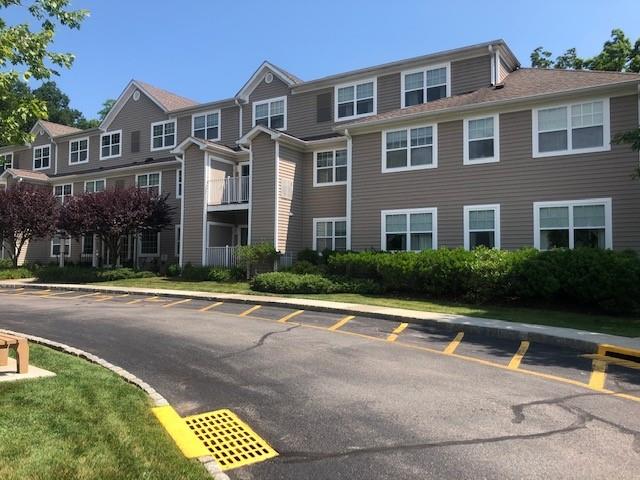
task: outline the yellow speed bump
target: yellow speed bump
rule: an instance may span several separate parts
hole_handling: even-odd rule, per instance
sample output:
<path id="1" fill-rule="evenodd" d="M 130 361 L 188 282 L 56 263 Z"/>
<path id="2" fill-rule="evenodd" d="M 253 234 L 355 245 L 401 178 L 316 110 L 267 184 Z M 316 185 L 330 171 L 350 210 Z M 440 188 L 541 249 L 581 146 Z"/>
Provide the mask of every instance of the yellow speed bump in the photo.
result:
<path id="1" fill-rule="evenodd" d="M 202 443 L 184 421 L 170 405 L 153 408 L 152 411 L 186 457 L 191 458 L 206 456 L 210 455 L 208 448 Z"/>

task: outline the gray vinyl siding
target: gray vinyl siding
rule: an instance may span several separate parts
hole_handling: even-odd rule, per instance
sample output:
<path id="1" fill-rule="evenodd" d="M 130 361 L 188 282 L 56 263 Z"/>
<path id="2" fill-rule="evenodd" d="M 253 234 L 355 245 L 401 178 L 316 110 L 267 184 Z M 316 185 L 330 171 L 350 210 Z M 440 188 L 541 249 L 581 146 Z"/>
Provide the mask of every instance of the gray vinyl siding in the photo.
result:
<path id="1" fill-rule="evenodd" d="M 463 209 L 464 205 L 501 204 L 501 243 L 504 250 L 533 245 L 533 202 L 611 197 L 613 206 L 613 248 L 640 250 L 640 224 L 637 220 L 637 210 L 640 203 L 640 184 L 631 178 L 631 173 L 638 163 L 638 155 L 625 146 L 613 145 L 611 152 L 532 158 L 532 139 L 531 110 L 500 114 L 500 163 L 463 166 L 463 120 L 440 123 L 438 127 L 438 168 L 381 174 L 381 133 L 376 133 L 354 137 L 353 148 L 352 245 L 354 249 L 380 248 L 381 210 L 436 207 L 438 211 L 438 247 L 461 247 L 463 243 Z M 637 96 L 611 98 L 611 135 L 634 128 L 638 125 Z"/>
<path id="2" fill-rule="evenodd" d="M 184 166 L 183 177 L 184 189 L 183 200 L 184 204 L 183 233 L 183 264 L 201 265 L 203 261 L 202 255 L 203 241 L 203 210 L 205 203 L 205 153 L 192 145 L 184 154 Z"/>
<path id="3" fill-rule="evenodd" d="M 289 88 L 278 76 L 274 74 L 273 81 L 269 84 L 265 83 L 264 78 L 250 94 L 248 103 L 243 106 L 243 134 L 247 133 L 253 126 L 253 102 L 277 97 L 288 96 L 289 92 Z M 288 98 L 287 103 L 290 102 Z M 287 118 L 287 124 L 289 119 Z"/>
<path id="4" fill-rule="evenodd" d="M 286 178 L 293 181 L 293 195 L 291 201 L 280 196 L 279 201 L 279 210 L 278 225 L 279 243 L 278 247 L 280 251 L 285 252 L 295 253 L 302 249 L 303 207 L 303 168 L 304 154 L 281 145 L 279 151 L 280 163 L 279 172 L 281 178 Z"/>
<path id="5" fill-rule="evenodd" d="M 178 135 L 177 144 L 179 144 L 186 138 L 192 135 L 192 116 L 200 112 L 206 112 L 214 110 L 220 110 L 219 127 L 220 140 L 216 142 L 230 147 L 234 147 L 239 137 L 239 107 L 235 106 L 230 106 L 219 109 L 215 108 L 202 109 L 197 111 L 192 111 L 185 115 L 178 117 L 177 124 Z"/>
<path id="6" fill-rule="evenodd" d="M 401 72 L 377 77 L 377 113 L 383 113 L 401 108 Z"/>
<path id="7" fill-rule="evenodd" d="M 274 244 L 275 210 L 275 143 L 266 134 L 261 134 L 252 140 L 251 147 L 252 151 L 251 178 L 252 185 L 251 198 L 251 237 L 250 242 L 253 244 L 266 242 Z"/>
<path id="8" fill-rule="evenodd" d="M 487 55 L 451 62 L 451 95 L 457 95 L 477 90 L 481 88 L 491 85 L 491 57 Z"/>
<path id="9" fill-rule="evenodd" d="M 63 141 L 59 141 L 57 150 L 58 158 L 58 174 L 75 173 L 96 168 L 103 166 L 105 160 L 101 166 L 99 159 L 99 155 L 100 135 L 98 134 L 89 136 L 80 134 L 77 136 L 67 138 Z M 72 165 L 69 164 L 69 154 L 70 142 L 75 140 L 87 138 L 89 139 L 88 151 L 88 162 L 80 164 Z"/>
<path id="10" fill-rule="evenodd" d="M 7 153 L 13 153 L 13 168 L 19 169 L 32 170 L 32 154 L 30 149 L 24 149 L 24 147 L 13 147 L 14 148 L 19 148 L 19 150 L 12 150 L 12 147 L 7 147 L 3 147 L 0 152 L 0 155 Z"/>
<path id="11" fill-rule="evenodd" d="M 342 217 L 346 216 L 346 185 L 332 185 L 317 187 L 313 187 L 313 170 L 314 166 L 313 153 L 309 152 L 304 154 L 303 167 L 303 196 L 304 200 L 303 207 L 303 248 L 312 248 L 313 244 L 313 218 L 336 217 Z"/>
<path id="12" fill-rule="evenodd" d="M 334 122 L 332 120 L 318 123 L 317 120 L 317 95 L 329 93 L 331 96 L 331 119 L 334 119 L 334 101 L 333 99 L 334 91 L 333 87 L 295 94 L 288 97 L 288 132 L 297 137 L 302 138 L 327 134 L 333 131 Z"/>

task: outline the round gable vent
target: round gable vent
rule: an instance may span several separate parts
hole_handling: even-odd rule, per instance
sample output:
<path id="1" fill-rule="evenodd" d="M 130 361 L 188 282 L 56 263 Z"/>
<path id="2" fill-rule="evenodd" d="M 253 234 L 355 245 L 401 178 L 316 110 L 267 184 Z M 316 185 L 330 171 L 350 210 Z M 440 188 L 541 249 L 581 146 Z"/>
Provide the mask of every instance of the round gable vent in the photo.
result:
<path id="1" fill-rule="evenodd" d="M 140 97 L 140 91 L 138 90 L 136 90 L 133 95 L 133 99 L 134 101 L 138 101 Z"/>
<path id="2" fill-rule="evenodd" d="M 41 136 L 45 134 L 44 130 L 42 129 L 40 129 L 39 134 L 40 136 L 41 134 Z"/>
<path id="3" fill-rule="evenodd" d="M 270 72 L 268 72 L 265 76 L 265 83 L 270 84 L 273 80 L 273 74 Z"/>

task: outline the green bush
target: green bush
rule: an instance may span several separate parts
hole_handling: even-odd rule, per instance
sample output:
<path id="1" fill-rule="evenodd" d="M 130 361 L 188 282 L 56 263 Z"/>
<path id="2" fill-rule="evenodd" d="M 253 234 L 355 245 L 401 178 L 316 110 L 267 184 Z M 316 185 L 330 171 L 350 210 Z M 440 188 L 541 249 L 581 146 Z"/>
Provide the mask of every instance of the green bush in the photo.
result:
<path id="1" fill-rule="evenodd" d="M 11 260 L 7 258 L 8 259 L 0 259 L 0 270 L 9 269 L 13 268 L 13 264 Z"/>
<path id="2" fill-rule="evenodd" d="M 380 293 L 380 288 L 374 281 L 365 279 L 331 278 L 316 274 L 297 274 L 289 272 L 270 272 L 257 275 L 251 282 L 251 288 L 256 291 L 286 294 L 316 294 L 339 293 L 358 293 L 363 294 L 376 293 Z"/>
<path id="3" fill-rule="evenodd" d="M 303 262 L 307 262 L 313 265 L 318 265 L 320 262 L 320 256 L 318 252 L 314 250 L 310 249 L 305 249 L 298 252 L 297 259 L 298 263 Z"/>
<path id="4" fill-rule="evenodd" d="M 89 283 L 141 278 L 149 278 L 157 276 L 154 273 L 146 271 L 139 271 L 129 268 L 114 268 L 96 269 L 89 267 L 68 265 L 64 267 L 54 266 L 49 266 L 41 267 L 35 270 L 35 274 L 39 282 L 52 283 Z"/>
<path id="5" fill-rule="evenodd" d="M 0 267 L 0 280 L 10 280 L 15 279 L 28 278 L 33 277 L 33 272 L 27 268 L 8 268 Z"/>
<path id="6" fill-rule="evenodd" d="M 247 274 L 251 277 L 255 275 L 259 268 L 269 270 L 273 269 L 273 263 L 277 257 L 278 254 L 272 243 L 257 243 L 259 244 L 246 245 L 238 247 L 236 253 L 239 266 L 243 268 Z"/>
<path id="7" fill-rule="evenodd" d="M 217 267 L 213 267 L 194 266 L 188 263 L 181 271 L 178 266 L 172 273 L 180 272 L 178 274 L 182 279 L 190 281 L 204 281 L 227 282 L 239 281 L 244 278 L 245 274 L 243 269 L 235 267 L 230 269 Z"/>
<path id="8" fill-rule="evenodd" d="M 324 273 L 325 269 L 323 266 L 315 264 L 305 260 L 300 260 L 293 264 L 293 265 L 289 270 L 289 272 L 299 274 L 320 274 Z"/>
<path id="9" fill-rule="evenodd" d="M 167 276 L 171 278 L 179 277 L 182 273 L 182 269 L 179 264 L 170 264 L 167 268 Z"/>

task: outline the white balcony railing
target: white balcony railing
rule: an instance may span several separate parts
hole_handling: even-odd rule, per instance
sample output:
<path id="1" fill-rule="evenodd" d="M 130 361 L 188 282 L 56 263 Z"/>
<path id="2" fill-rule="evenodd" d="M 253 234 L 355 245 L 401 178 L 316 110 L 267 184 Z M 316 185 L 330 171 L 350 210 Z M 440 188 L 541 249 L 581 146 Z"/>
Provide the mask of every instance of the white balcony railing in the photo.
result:
<path id="1" fill-rule="evenodd" d="M 209 205 L 223 205 L 245 203 L 249 203 L 249 194 L 250 176 L 241 176 L 239 177 L 227 177 L 223 179 L 214 179 L 210 182 L 209 189 Z"/>
<path id="2" fill-rule="evenodd" d="M 237 254 L 236 256 L 237 247 L 233 246 L 226 246 L 222 247 L 207 247 L 207 254 L 206 265 L 213 267 L 222 267 L 229 268 L 237 266 Z"/>

